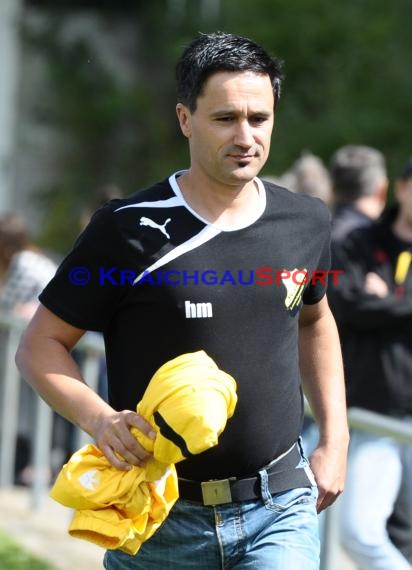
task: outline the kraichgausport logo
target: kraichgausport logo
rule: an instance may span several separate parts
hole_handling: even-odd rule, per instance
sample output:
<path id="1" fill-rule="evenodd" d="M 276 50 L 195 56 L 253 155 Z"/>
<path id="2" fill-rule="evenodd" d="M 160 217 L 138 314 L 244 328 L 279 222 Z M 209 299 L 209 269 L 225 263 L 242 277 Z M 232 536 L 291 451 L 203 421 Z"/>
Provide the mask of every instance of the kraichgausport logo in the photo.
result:
<path id="1" fill-rule="evenodd" d="M 201 271 L 197 270 L 188 271 L 168 270 L 143 271 L 139 273 L 134 270 L 115 267 L 106 268 L 100 267 L 96 275 L 92 275 L 91 271 L 84 267 L 76 267 L 71 269 L 68 276 L 71 283 L 77 286 L 87 285 L 93 278 L 94 284 L 96 277 L 100 286 L 141 286 L 148 285 L 153 286 L 168 285 L 172 286 L 183 285 L 198 285 L 215 286 L 219 285 L 246 286 L 258 285 L 263 286 L 277 285 L 286 287 L 287 293 L 285 305 L 292 308 L 297 305 L 306 285 L 314 285 L 318 284 L 326 286 L 328 282 L 336 285 L 342 270 L 315 270 L 311 272 L 305 269 L 277 269 L 267 266 L 262 266 L 256 269 L 246 270 L 232 270 L 218 271 L 211 269 Z"/>

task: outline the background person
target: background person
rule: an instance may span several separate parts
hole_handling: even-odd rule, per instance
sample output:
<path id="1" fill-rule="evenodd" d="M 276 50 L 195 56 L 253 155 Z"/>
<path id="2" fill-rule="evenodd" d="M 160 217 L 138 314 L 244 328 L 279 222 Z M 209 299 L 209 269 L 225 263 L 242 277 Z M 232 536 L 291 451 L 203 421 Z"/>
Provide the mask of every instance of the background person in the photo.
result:
<path id="1" fill-rule="evenodd" d="M 332 200 L 332 189 L 331 180 L 328 169 L 320 158 L 311 152 L 305 151 L 282 176 L 278 178 L 278 183 L 295 192 L 300 193 L 319 198 L 329 206 L 331 206 Z"/>
<path id="2" fill-rule="evenodd" d="M 54 275 L 57 267 L 53 260 L 38 248 L 29 237 L 24 219 L 15 212 L 0 215 L 0 310 L 3 314 L 26 320 L 31 318 L 39 304 L 38 297 L 41 292 Z M 35 420 L 35 397 L 32 390 L 24 382 L 20 391 L 19 416 L 15 472 L 15 482 L 20 483 L 30 483 L 32 476 L 30 465 L 33 427 Z M 5 348 L 6 339 L 3 330 L 0 338 L 3 345 L 0 350 Z M 47 466 L 45 477 L 51 476 Z"/>
<path id="3" fill-rule="evenodd" d="M 411 269 L 412 249 L 412 169 L 408 164 L 396 185 L 395 191 L 398 205 L 380 220 L 351 233 L 335 251 L 337 262 L 344 271 L 338 285 L 330 289 L 330 297 L 337 320 L 344 328 L 344 351 L 349 405 L 367 409 L 412 423 L 412 273 Z M 346 491 L 341 503 L 343 544 L 360 569 L 405 570 L 412 566 L 389 539 L 386 526 L 395 504 L 403 478 L 405 485 L 402 495 L 404 509 L 409 513 L 405 520 L 412 520 L 412 447 L 403 445 L 390 438 L 356 430 L 352 431 Z"/>
<path id="4" fill-rule="evenodd" d="M 355 229 L 368 225 L 382 214 L 386 204 L 388 188 L 388 181 L 385 157 L 379 150 L 368 146 L 351 144 L 341 147 L 333 155 L 330 162 L 330 173 L 332 182 L 333 196 L 332 245 L 340 243 Z"/>
<path id="5" fill-rule="evenodd" d="M 38 248 L 30 239 L 23 218 L 15 213 L 0 215 L 0 310 L 4 312 L 27 320 L 31 318 L 39 304 L 38 297 L 43 289 L 54 275 L 57 267 L 53 260 Z"/>
<path id="6" fill-rule="evenodd" d="M 385 206 L 388 186 L 388 182 L 385 159 L 382 153 L 376 149 L 363 145 L 346 145 L 335 151 L 330 161 L 329 169 L 332 194 L 329 201 L 332 213 L 332 228 L 331 235 L 332 257 L 332 268 L 337 270 L 342 269 L 333 254 L 336 247 L 343 243 L 350 233 L 357 228 L 368 225 L 380 216 Z M 318 430 L 316 424 L 309 418 L 305 418 L 305 424 L 303 432 L 303 442 L 306 450 L 309 454 L 316 445 L 318 438 Z M 345 324 L 337 321 L 339 332 L 345 361 Z M 320 184 L 323 183 L 324 174 L 321 170 L 321 178 Z M 313 182 L 312 187 L 316 188 L 317 184 Z M 334 286 L 331 282 L 330 287 Z"/>
<path id="7" fill-rule="evenodd" d="M 332 249 L 342 243 L 356 228 L 367 226 L 380 217 L 386 205 L 388 189 L 388 181 L 385 157 L 379 150 L 365 145 L 346 145 L 337 150 L 332 157 L 330 164 L 330 168 L 333 185 L 334 202 L 332 226 Z M 387 526 L 390 538 L 412 565 L 412 522 L 408 508 L 409 500 L 407 496 L 409 492 L 406 480 L 401 485 L 394 509 L 388 521 Z M 345 324 L 337 320 L 345 359 L 346 334 L 350 335 L 352 331 L 345 331 Z M 336 260 L 332 263 L 336 265 Z"/>

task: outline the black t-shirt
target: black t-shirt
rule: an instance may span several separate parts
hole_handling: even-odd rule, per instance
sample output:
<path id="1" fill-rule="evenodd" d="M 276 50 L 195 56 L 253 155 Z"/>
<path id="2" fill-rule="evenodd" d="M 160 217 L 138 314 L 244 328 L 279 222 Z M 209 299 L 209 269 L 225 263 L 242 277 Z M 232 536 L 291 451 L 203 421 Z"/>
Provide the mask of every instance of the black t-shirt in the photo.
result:
<path id="1" fill-rule="evenodd" d="M 312 279 L 314 270 L 327 272 L 329 268 L 329 211 L 320 200 L 292 193 L 285 189 L 257 179 L 262 208 L 261 215 L 246 227 L 228 230 L 222 230 L 202 219 L 186 203 L 173 176 L 124 200 L 113 200 L 98 211 L 40 297 L 42 303 L 61 318 L 79 328 L 102 331 L 105 339 L 110 403 L 115 409 L 135 409 L 151 377 L 159 366 L 180 354 L 203 349 L 225 371 L 233 375 L 238 384 L 238 405 L 216 447 L 178 464 L 179 476 L 200 480 L 250 474 L 289 448 L 298 438 L 303 417 L 302 398 L 297 346 L 299 309 L 303 303 L 316 304 L 326 292 L 326 279 Z M 296 275 L 296 270 L 307 272 Z"/>

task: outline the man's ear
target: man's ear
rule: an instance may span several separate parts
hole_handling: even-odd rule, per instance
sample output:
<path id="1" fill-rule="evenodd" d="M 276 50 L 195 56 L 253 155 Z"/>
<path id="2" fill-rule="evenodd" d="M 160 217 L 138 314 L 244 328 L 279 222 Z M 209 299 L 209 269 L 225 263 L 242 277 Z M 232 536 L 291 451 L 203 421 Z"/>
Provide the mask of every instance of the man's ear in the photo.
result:
<path id="1" fill-rule="evenodd" d="M 389 187 L 389 181 L 386 177 L 382 180 L 378 193 L 378 195 L 380 199 L 382 204 L 385 205 L 387 200 L 387 196 Z"/>
<path id="2" fill-rule="evenodd" d="M 401 204 L 402 200 L 404 193 L 404 185 L 402 181 L 400 180 L 396 180 L 394 187 L 394 195 L 397 202 Z"/>
<path id="3" fill-rule="evenodd" d="M 182 133 L 188 138 L 192 137 L 191 136 L 191 114 L 189 110 L 186 106 L 179 102 L 176 106 L 176 111 Z"/>

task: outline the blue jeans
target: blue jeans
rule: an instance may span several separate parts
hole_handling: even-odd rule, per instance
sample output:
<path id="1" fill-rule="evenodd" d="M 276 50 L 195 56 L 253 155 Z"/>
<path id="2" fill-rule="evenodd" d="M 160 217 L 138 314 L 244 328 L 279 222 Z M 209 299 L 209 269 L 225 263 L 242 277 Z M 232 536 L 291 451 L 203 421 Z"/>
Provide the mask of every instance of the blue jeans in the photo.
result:
<path id="1" fill-rule="evenodd" d="M 389 540 L 386 524 L 392 512 L 401 482 L 402 472 L 408 464 L 410 471 L 412 466 L 411 456 L 412 448 L 401 444 L 390 438 L 375 435 L 360 431 L 354 430 L 351 436 L 347 476 L 345 490 L 340 502 L 342 543 L 345 548 L 361 570 L 411 570 L 411 565 Z M 412 517 L 412 472 L 404 473 L 411 486 L 405 494 L 405 499 L 409 499 L 410 511 Z"/>
<path id="2" fill-rule="evenodd" d="M 262 498 L 236 503 L 231 503 L 210 507 L 183 500 L 177 502 L 164 523 L 151 539 L 144 544 L 134 557 L 119 551 L 107 551 L 104 560 L 106 570 L 247 570 L 289 570 L 294 569 L 319 570 L 319 548 L 318 525 L 316 509 L 317 487 L 299 488 L 273 495 L 269 493 L 267 486 L 267 474 L 265 470 L 260 470 Z"/>

